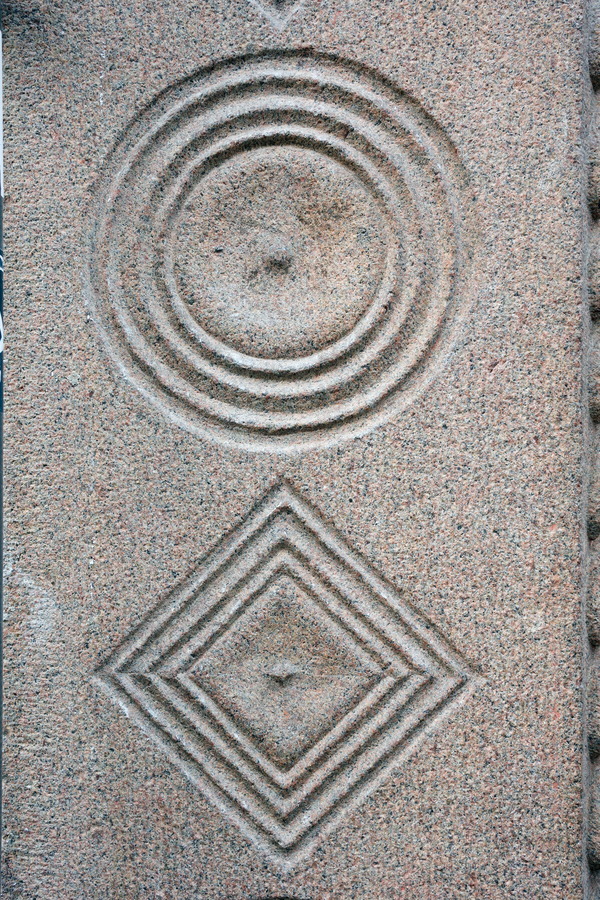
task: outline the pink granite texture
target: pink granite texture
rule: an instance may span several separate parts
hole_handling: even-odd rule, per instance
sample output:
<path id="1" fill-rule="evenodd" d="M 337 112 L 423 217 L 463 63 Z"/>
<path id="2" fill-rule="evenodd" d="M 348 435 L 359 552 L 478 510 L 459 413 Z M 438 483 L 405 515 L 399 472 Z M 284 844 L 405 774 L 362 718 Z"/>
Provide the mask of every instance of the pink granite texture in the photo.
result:
<path id="1" fill-rule="evenodd" d="M 7 334 L 4 893 L 28 900 L 576 900 L 593 897 L 596 868 L 593 760 L 600 747 L 594 655 L 583 632 L 585 585 L 597 576 L 587 538 L 596 539 L 593 482 L 586 500 L 592 452 L 583 349 L 593 348 L 587 294 L 596 317 L 595 244 L 594 168 L 589 14 L 581 0 L 372 0 L 11 1 L 5 8 Z M 587 609 L 592 644 L 600 633 L 592 589 Z M 591 415 L 596 414 L 593 352 L 589 353 Z M 582 687 L 589 668 L 588 723 Z"/>
<path id="2" fill-rule="evenodd" d="M 586 627 L 584 633 L 584 699 L 586 744 L 584 750 L 584 832 L 587 852 L 584 874 L 590 897 L 600 896 L 600 765 L 600 652 L 600 597 L 599 584 L 600 562 L 599 542 L 600 528 L 600 469 L 598 463 L 598 444 L 600 413 L 598 389 L 600 369 L 599 344 L 599 305 L 600 271 L 598 267 L 599 211 L 599 159 L 600 135 L 598 131 L 598 90 L 600 86 L 600 5 L 594 0 L 588 7 L 589 40 L 587 49 L 588 77 L 584 79 L 584 131 L 588 164 L 586 168 L 587 210 L 584 233 L 584 246 L 586 251 L 587 301 L 583 307 L 584 345 L 584 368 L 588 390 L 584 397 L 584 442 L 588 472 L 587 499 L 587 532 L 584 538 L 582 580 L 585 588 L 584 597 Z"/>

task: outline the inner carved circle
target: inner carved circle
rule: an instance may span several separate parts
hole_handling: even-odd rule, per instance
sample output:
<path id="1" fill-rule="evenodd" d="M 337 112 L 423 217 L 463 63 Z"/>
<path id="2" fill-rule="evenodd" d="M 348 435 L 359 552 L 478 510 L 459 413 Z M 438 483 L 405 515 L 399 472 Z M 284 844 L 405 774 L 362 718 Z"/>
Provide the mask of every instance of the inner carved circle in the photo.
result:
<path id="1" fill-rule="evenodd" d="M 388 235 L 377 199 L 349 169 L 324 154 L 300 147 L 273 146 L 242 152 L 213 169 L 198 183 L 181 212 L 173 243 L 173 264 L 178 290 L 194 319 L 203 329 L 239 352 L 268 359 L 297 358 L 326 348 L 350 332 L 375 300 L 385 267 Z"/>

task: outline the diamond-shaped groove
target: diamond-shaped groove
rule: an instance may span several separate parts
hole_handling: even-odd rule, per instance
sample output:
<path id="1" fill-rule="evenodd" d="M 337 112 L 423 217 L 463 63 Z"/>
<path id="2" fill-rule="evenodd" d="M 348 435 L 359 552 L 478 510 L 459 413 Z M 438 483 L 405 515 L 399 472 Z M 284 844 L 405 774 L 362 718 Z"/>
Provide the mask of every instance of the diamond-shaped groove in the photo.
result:
<path id="1" fill-rule="evenodd" d="M 466 661 L 419 616 L 321 517 L 286 484 L 280 484 L 265 496 L 255 509 L 139 627 L 98 671 L 97 680 L 203 793 L 281 868 L 290 869 L 353 807 L 370 793 L 476 685 L 477 679 Z"/>

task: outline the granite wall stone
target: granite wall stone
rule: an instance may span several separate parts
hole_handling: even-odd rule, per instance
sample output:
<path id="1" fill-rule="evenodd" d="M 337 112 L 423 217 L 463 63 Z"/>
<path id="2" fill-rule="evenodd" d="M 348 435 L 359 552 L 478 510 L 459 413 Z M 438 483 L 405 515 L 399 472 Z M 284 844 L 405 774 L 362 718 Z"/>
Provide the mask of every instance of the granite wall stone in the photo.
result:
<path id="1" fill-rule="evenodd" d="M 600 868 L 598 650 L 600 643 L 600 491 L 595 447 L 600 410 L 600 343 L 597 339 L 600 188 L 596 96 L 599 80 L 597 10 L 578 0 L 455 0 L 194 0 L 11 1 L 6 8 L 6 246 L 7 260 L 5 894 L 39 900 L 526 900 L 580 900 L 593 897 Z"/>

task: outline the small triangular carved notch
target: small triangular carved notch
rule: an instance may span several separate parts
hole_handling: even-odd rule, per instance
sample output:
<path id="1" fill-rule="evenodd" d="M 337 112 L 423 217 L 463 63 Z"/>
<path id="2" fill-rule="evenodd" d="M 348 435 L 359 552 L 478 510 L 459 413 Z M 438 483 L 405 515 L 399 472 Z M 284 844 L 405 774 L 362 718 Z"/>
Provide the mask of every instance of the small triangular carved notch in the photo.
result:
<path id="1" fill-rule="evenodd" d="M 296 12 L 303 4 L 305 0 L 249 0 L 249 2 L 267 18 L 273 26 L 279 30 L 283 30 L 287 25 Z"/>

